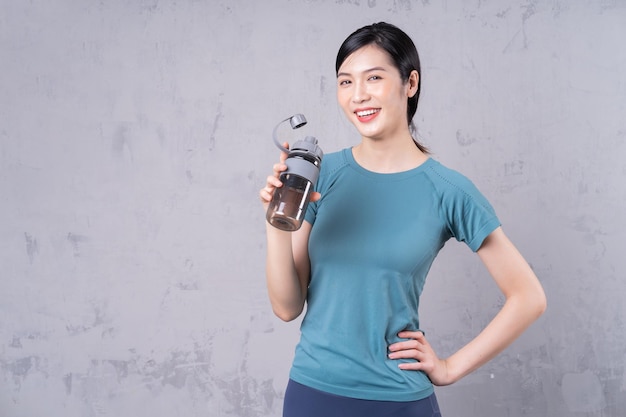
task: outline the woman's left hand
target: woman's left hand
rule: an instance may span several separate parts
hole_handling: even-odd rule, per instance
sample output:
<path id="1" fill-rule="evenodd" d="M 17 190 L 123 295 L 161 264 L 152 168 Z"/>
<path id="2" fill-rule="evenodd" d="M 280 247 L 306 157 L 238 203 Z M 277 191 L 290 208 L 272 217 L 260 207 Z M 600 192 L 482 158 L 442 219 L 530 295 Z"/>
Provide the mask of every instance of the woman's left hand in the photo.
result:
<path id="1" fill-rule="evenodd" d="M 416 362 L 405 363 L 401 363 L 397 366 L 403 370 L 422 371 L 426 373 L 433 384 L 439 386 L 448 385 L 454 382 L 453 378 L 448 371 L 447 361 L 443 359 L 439 359 L 435 352 L 421 331 L 403 331 L 397 334 L 400 338 L 409 340 L 395 343 L 389 346 L 389 352 L 388 357 L 391 359 L 414 359 Z"/>

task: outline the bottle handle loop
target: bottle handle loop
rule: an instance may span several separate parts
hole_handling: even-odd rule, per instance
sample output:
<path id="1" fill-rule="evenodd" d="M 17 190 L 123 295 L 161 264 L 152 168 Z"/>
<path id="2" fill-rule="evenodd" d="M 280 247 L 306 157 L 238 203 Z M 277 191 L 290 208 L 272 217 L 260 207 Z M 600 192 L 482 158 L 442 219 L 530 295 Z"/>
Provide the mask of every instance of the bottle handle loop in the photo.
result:
<path id="1" fill-rule="evenodd" d="M 294 130 L 299 128 L 307 124 L 306 118 L 301 114 L 296 114 L 281 121 L 274 127 L 272 137 L 273 135 L 273 140 L 276 146 L 282 151 L 289 154 L 289 150 L 282 145 L 279 141 L 277 137 L 277 131 L 280 125 L 285 122 L 289 121 L 291 126 Z"/>

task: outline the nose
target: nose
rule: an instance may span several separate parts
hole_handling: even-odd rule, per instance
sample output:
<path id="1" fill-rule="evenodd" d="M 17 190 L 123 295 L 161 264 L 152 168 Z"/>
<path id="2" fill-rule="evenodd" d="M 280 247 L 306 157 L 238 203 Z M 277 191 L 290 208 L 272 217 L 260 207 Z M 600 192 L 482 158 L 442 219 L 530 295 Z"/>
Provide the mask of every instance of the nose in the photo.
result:
<path id="1" fill-rule="evenodd" d="M 358 81 L 354 83 L 354 87 L 353 91 L 352 100 L 355 103 L 361 103 L 369 99 L 369 94 L 366 85 L 362 82 Z"/>

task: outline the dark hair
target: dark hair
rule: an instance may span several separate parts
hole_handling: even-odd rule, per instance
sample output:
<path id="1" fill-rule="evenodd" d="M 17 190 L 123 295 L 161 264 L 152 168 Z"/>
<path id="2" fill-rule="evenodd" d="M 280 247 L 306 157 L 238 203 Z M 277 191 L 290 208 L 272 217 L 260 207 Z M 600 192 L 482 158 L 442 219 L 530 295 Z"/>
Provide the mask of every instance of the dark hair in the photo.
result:
<path id="1" fill-rule="evenodd" d="M 421 87 L 421 69 L 419 56 L 415 45 L 409 36 L 399 28 L 391 24 L 383 22 L 379 22 L 360 28 L 347 37 L 340 47 L 336 59 L 336 75 L 347 57 L 359 49 L 366 46 L 373 44 L 385 51 L 390 57 L 394 65 L 399 71 L 402 79 L 408 81 L 410 75 L 413 70 L 416 70 L 420 76 L 418 80 L 418 88 L 416 94 L 412 97 L 408 98 L 407 109 L 407 122 L 411 131 L 415 132 L 415 127 L 412 121 L 417 109 Z M 428 152 L 427 148 L 414 139 L 415 143 L 420 150 L 424 152 Z"/>

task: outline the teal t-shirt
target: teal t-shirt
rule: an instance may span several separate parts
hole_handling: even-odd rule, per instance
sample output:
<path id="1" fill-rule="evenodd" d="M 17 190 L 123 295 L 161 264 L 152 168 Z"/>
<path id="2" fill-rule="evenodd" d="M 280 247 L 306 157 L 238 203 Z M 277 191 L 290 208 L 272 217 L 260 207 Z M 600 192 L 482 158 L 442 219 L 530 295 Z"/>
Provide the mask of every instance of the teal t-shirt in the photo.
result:
<path id="1" fill-rule="evenodd" d="M 308 292 L 307 310 L 301 326 L 301 335 L 290 374 L 293 380 L 313 388 L 338 395 L 369 400 L 410 401 L 425 398 L 433 392 L 432 384 L 423 372 L 399 370 L 397 360 L 388 360 L 388 346 L 400 340 L 397 335 L 401 330 L 419 330 L 418 305 L 426 276 L 437 253 L 451 237 L 466 243 L 473 251 L 477 251 L 486 237 L 500 225 L 491 205 L 468 179 L 431 158 L 415 169 L 398 173 L 381 174 L 368 171 L 357 164 L 349 148 L 325 156 L 316 188 L 322 195 L 320 200 L 309 205 L 305 219 L 313 225 L 309 240 L 309 254 L 311 262 L 311 279 Z"/>

